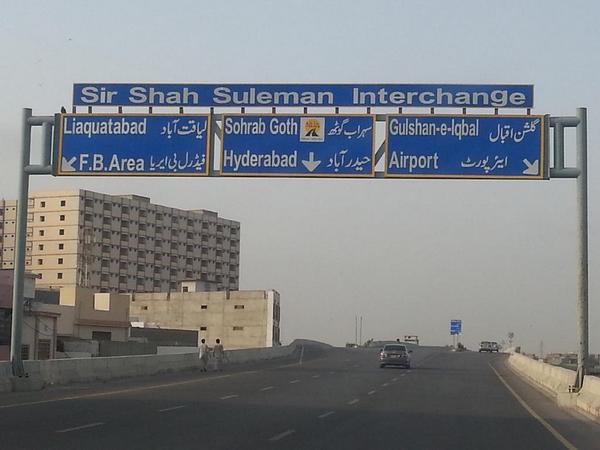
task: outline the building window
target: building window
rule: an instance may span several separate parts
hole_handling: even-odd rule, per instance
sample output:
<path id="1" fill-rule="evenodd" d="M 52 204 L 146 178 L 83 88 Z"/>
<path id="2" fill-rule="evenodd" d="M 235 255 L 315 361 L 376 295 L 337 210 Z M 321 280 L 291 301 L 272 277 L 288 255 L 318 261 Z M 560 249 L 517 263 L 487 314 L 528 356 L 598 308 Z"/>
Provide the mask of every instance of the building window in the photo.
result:
<path id="1" fill-rule="evenodd" d="M 40 216 L 40 220 L 41 222 L 45 222 L 45 216 Z"/>
<path id="2" fill-rule="evenodd" d="M 38 247 L 39 250 L 44 250 L 44 246 L 43 244 L 39 244 Z"/>
<path id="3" fill-rule="evenodd" d="M 200 331 L 206 331 L 207 329 L 207 327 L 205 326 L 201 326 L 200 329 Z"/>
<path id="4" fill-rule="evenodd" d="M 21 347 L 21 359 L 24 360 L 28 360 L 29 358 L 29 345 L 27 344 L 23 344 Z"/>
<path id="5" fill-rule="evenodd" d="M 63 250 L 64 249 L 64 245 L 65 244 L 62 243 L 58 244 L 58 248 L 59 250 Z"/>
<path id="6" fill-rule="evenodd" d="M 240 326 L 234 326 L 233 329 L 233 331 L 243 331 L 244 329 L 244 327 Z"/>
<path id="7" fill-rule="evenodd" d="M 43 236 L 45 235 L 45 231 L 43 230 L 39 230 L 39 236 Z"/>
<path id="8" fill-rule="evenodd" d="M 65 215 L 60 215 L 59 218 L 60 221 L 65 221 Z"/>
<path id="9" fill-rule="evenodd" d="M 65 230 L 63 229 L 59 229 L 59 235 L 63 235 L 65 234 Z"/>
<path id="10" fill-rule="evenodd" d="M 46 206 L 46 202 L 45 201 L 41 201 L 40 203 L 40 207 L 43 208 Z"/>
<path id="11" fill-rule="evenodd" d="M 103 341 L 111 341 L 112 334 L 111 332 L 101 331 L 92 331 L 92 340 Z"/>
<path id="12" fill-rule="evenodd" d="M 201 309 L 207 309 L 208 307 L 208 305 L 207 304 L 203 304 L 202 306 L 201 304 Z"/>
<path id="13" fill-rule="evenodd" d="M 66 206 L 66 200 L 61 200 L 60 205 L 62 207 Z"/>
<path id="14" fill-rule="evenodd" d="M 145 311 L 149 310 L 148 309 L 148 306 L 142 306 L 141 309 Z"/>
<path id="15" fill-rule="evenodd" d="M 58 258 L 58 263 L 59 265 L 63 264 L 63 258 Z"/>
<path id="16" fill-rule="evenodd" d="M 244 309 L 245 307 L 245 305 L 236 305 L 235 304 L 234 309 Z"/>
<path id="17" fill-rule="evenodd" d="M 37 262 L 38 265 L 42 265 L 43 263 L 43 259 L 38 259 Z"/>
<path id="18" fill-rule="evenodd" d="M 187 286 L 183 286 L 182 288 L 182 292 L 189 292 L 189 287 Z"/>
<path id="19" fill-rule="evenodd" d="M 63 273 L 59 273 L 61 272 L 57 273 L 57 279 L 63 279 Z"/>

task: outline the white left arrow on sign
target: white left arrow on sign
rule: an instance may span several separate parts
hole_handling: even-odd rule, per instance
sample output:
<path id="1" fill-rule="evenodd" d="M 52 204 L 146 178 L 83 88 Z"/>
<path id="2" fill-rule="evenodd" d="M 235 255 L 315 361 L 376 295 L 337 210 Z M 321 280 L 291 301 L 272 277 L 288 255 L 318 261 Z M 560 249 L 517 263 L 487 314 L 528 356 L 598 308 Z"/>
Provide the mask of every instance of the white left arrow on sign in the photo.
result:
<path id="1" fill-rule="evenodd" d="M 69 161 L 64 157 L 62 157 L 62 160 L 61 169 L 63 172 L 76 171 L 76 169 L 73 165 L 77 159 L 76 157 L 72 157 Z"/>
<path id="2" fill-rule="evenodd" d="M 303 165 L 304 165 L 309 172 L 313 172 L 320 164 L 322 162 L 319 160 L 315 160 L 314 157 L 314 152 L 309 152 L 309 159 L 307 160 L 302 160 Z"/>

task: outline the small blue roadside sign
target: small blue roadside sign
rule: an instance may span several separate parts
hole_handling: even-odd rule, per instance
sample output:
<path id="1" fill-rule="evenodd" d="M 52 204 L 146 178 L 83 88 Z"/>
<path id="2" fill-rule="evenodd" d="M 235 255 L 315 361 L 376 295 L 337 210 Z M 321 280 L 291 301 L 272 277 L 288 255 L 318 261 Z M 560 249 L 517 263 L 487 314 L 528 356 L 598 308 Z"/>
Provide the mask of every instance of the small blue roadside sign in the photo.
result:
<path id="1" fill-rule="evenodd" d="M 462 320 L 451 320 L 450 323 L 450 335 L 458 335 L 462 333 Z"/>
<path id="2" fill-rule="evenodd" d="M 544 142 L 545 131 L 544 116 L 538 116 L 416 115 L 388 115 L 386 122 L 386 140 L 385 177 L 422 178 L 542 179 L 546 178 Z"/>
<path id="3" fill-rule="evenodd" d="M 173 115 L 149 114 L 62 114 L 54 158 L 55 175 L 87 176 L 94 175 L 184 176 L 206 176 L 209 172 L 209 153 L 210 125 L 209 114 L 185 114 Z"/>
<path id="4" fill-rule="evenodd" d="M 371 115 L 333 115 L 265 114 L 256 115 L 242 114 L 224 114 L 221 133 L 221 175 L 232 176 L 278 176 L 301 177 L 374 177 L 374 166 L 373 161 L 375 118 Z"/>

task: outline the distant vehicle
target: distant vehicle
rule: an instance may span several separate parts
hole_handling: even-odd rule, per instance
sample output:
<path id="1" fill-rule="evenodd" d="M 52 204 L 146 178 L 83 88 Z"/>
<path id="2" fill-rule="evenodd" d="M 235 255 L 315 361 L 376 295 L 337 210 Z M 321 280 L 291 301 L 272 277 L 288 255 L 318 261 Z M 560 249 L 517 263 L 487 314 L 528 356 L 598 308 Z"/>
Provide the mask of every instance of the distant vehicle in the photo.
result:
<path id="1" fill-rule="evenodd" d="M 404 338 L 404 342 L 408 343 L 412 343 L 416 345 L 419 345 L 419 337 L 416 335 L 405 335 Z"/>
<path id="2" fill-rule="evenodd" d="M 379 358 L 380 368 L 383 368 L 387 366 L 401 366 L 405 368 L 410 368 L 410 356 L 411 350 L 407 350 L 406 346 L 402 344 L 388 344 L 383 347 L 380 353 Z"/>
<path id="3" fill-rule="evenodd" d="M 497 342 L 493 341 L 482 341 L 480 344 L 479 352 L 499 352 L 499 346 Z"/>

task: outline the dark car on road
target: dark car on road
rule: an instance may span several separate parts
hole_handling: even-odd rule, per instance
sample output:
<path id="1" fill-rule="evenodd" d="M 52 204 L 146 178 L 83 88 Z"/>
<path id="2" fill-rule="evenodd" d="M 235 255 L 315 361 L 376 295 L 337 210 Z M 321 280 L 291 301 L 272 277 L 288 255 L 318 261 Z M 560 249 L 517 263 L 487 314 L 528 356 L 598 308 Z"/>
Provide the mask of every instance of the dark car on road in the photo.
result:
<path id="1" fill-rule="evenodd" d="M 413 352 L 407 349 L 406 345 L 400 344 L 389 344 L 384 346 L 380 353 L 379 358 L 379 363 L 381 368 L 388 366 L 401 366 L 405 368 L 410 368 L 410 356 L 409 354 Z"/>

